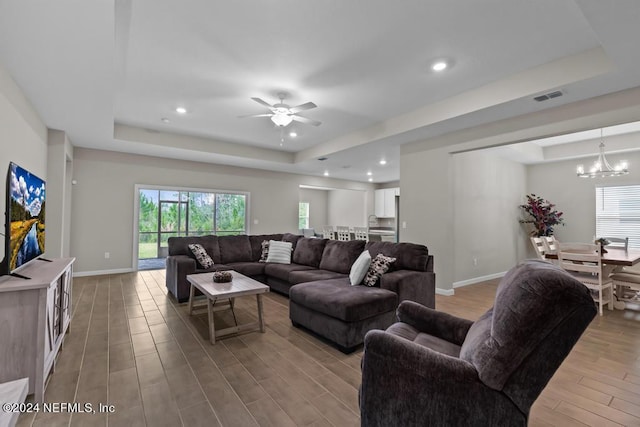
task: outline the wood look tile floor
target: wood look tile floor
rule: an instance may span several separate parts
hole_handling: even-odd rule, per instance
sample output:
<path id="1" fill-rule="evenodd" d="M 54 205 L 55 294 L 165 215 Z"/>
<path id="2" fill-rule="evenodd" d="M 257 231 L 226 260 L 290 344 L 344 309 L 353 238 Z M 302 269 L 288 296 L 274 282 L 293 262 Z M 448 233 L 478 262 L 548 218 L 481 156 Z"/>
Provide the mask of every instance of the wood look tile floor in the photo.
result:
<path id="1" fill-rule="evenodd" d="M 361 350 L 347 356 L 306 332 L 292 327 L 288 317 L 288 300 L 279 294 L 267 293 L 264 299 L 266 333 L 253 332 L 223 339 L 213 346 L 209 344 L 206 314 L 189 317 L 185 304 L 178 304 L 166 294 L 164 270 L 74 279 L 73 297 L 74 311 L 70 330 L 45 393 L 46 402 L 74 402 L 114 405 L 113 413 L 42 413 L 21 415 L 17 426 L 247 426 L 264 425 L 359 426 L 357 391 L 360 381 Z M 605 311 L 604 316 L 595 319 L 534 405 L 530 417 L 530 426 L 622 425 L 640 426 L 640 311 Z M 457 289 L 454 297 L 436 297 L 438 310 L 474 320 L 493 304 L 497 280 Z M 255 320 L 255 297 L 236 299 L 236 314 L 240 322 Z M 217 327 L 234 322 L 230 311 L 216 313 Z"/>

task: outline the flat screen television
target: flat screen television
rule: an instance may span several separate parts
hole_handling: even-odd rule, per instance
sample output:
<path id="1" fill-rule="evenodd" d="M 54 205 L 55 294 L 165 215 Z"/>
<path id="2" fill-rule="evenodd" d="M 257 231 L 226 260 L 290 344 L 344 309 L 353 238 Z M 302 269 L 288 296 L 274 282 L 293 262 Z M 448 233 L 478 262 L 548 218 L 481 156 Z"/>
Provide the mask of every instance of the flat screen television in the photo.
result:
<path id="1" fill-rule="evenodd" d="M 6 196 L 5 247 L 4 274 L 13 274 L 30 262 L 42 255 L 45 251 L 45 210 L 46 188 L 45 181 L 11 161 L 7 176 Z"/>

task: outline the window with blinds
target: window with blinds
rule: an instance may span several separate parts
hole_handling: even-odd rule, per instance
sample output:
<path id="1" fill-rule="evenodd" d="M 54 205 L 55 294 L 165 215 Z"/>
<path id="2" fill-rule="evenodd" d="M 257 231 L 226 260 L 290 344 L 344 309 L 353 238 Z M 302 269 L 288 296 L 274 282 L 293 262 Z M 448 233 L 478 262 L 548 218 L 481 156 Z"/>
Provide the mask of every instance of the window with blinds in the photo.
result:
<path id="1" fill-rule="evenodd" d="M 629 246 L 633 248 L 640 248 L 640 185 L 630 185 L 626 186 L 618 186 L 596 187 L 596 235 L 599 237 L 617 237 L 624 238 L 629 237 Z"/>

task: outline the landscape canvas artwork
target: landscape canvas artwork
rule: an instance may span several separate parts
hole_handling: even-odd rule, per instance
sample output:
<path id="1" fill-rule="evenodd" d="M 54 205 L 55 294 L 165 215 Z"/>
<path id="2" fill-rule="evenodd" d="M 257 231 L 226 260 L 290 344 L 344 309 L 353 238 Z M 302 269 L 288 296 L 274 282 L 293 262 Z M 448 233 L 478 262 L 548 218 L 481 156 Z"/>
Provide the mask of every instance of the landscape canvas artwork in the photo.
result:
<path id="1" fill-rule="evenodd" d="M 9 176 L 9 204 L 7 208 L 9 213 L 10 227 L 9 271 L 11 272 L 44 253 L 45 243 L 45 182 L 41 179 L 15 164 L 11 162 Z"/>

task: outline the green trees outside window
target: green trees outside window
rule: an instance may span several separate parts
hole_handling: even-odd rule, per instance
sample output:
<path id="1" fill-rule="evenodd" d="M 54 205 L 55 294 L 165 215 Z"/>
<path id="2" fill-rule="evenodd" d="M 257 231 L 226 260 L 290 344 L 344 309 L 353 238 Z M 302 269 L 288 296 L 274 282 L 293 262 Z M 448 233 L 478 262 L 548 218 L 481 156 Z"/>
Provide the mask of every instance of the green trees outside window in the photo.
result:
<path id="1" fill-rule="evenodd" d="M 243 194 L 178 191 L 143 189 L 139 189 L 139 246 L 138 255 L 139 259 L 157 258 L 166 256 L 166 251 L 168 238 L 174 236 L 193 236 L 214 234 L 225 235 L 242 234 L 246 233 L 246 213 L 247 195 Z"/>
<path id="2" fill-rule="evenodd" d="M 302 229 L 309 228 L 309 203 L 307 202 L 300 202 L 299 205 L 299 227 L 297 228 Z"/>

